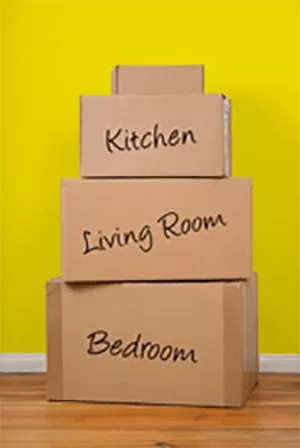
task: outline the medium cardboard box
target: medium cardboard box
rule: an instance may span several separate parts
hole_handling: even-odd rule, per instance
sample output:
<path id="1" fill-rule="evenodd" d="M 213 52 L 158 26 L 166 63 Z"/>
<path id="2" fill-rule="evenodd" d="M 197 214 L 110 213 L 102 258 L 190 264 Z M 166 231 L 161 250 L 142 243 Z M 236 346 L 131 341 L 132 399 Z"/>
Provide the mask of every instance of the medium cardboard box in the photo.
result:
<path id="1" fill-rule="evenodd" d="M 200 93 L 204 91 L 204 65 L 172 65 L 168 66 L 160 65 L 145 66 L 133 65 L 117 65 L 112 71 L 112 94 L 169 94 L 192 93 Z"/>
<path id="2" fill-rule="evenodd" d="M 159 176 L 184 177 L 194 176 L 203 177 L 229 177 L 231 173 L 231 115 L 230 100 L 222 95 L 216 94 L 191 94 L 185 95 L 127 96 L 123 95 L 107 96 L 80 96 L 80 137 L 81 141 L 80 172 L 81 177 L 155 177 Z"/>
<path id="3" fill-rule="evenodd" d="M 108 179 L 96 180 L 72 179 L 62 181 L 61 202 L 61 230 L 62 276 L 65 282 L 97 281 L 160 280 L 194 280 L 239 279 L 248 278 L 252 271 L 252 181 L 247 178 L 231 178 L 222 180 L 206 179 Z"/>
<path id="4" fill-rule="evenodd" d="M 47 391 L 48 400 L 74 400 L 79 401 L 172 404 L 204 406 L 242 406 L 257 382 L 257 314 L 256 275 L 252 274 L 249 281 L 234 282 L 158 283 L 89 284 L 68 285 L 58 280 L 48 282 L 47 287 Z"/>

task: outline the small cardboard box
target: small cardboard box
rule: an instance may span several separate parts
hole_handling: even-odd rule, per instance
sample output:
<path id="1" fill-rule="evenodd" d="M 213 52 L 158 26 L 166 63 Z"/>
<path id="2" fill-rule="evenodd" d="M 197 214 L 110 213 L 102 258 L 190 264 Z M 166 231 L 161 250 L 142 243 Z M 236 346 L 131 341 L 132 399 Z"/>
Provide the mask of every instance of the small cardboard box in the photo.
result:
<path id="1" fill-rule="evenodd" d="M 252 271 L 252 181 L 247 178 L 231 178 L 222 180 L 204 179 L 104 179 L 100 180 L 72 179 L 62 181 L 61 202 L 61 229 L 62 275 L 64 282 L 102 281 L 157 280 L 194 280 L 239 279 L 248 278 Z"/>
<path id="2" fill-rule="evenodd" d="M 80 166 L 80 174 L 82 178 L 97 177 L 195 177 L 231 177 L 231 115 L 230 100 L 219 94 L 191 94 L 185 95 L 127 96 L 123 95 L 107 96 L 81 96 L 80 113 L 81 117 L 80 132 L 81 147 Z"/>
<path id="3" fill-rule="evenodd" d="M 137 65 L 117 65 L 112 71 L 112 94 L 169 94 L 192 93 L 200 93 L 204 91 L 204 65 L 172 65 L 168 66 L 162 65 L 147 65 L 143 66 Z"/>
<path id="4" fill-rule="evenodd" d="M 58 280 L 47 283 L 47 400 L 68 400 L 102 402 L 137 403 L 207 406 L 242 406 L 256 384 L 258 368 L 256 275 L 252 274 L 248 282 L 184 283 L 156 283 L 92 284 L 68 285 Z"/>

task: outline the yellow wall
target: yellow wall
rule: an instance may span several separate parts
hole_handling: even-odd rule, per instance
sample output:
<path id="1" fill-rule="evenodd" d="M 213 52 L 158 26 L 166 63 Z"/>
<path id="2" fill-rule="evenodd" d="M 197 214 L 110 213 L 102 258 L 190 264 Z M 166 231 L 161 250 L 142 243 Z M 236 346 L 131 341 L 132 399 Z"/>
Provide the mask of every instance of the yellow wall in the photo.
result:
<path id="1" fill-rule="evenodd" d="M 255 267 L 260 275 L 260 303 L 259 307 L 260 353 L 294 353 L 299 351 L 299 3 L 295 1 L 181 1 L 167 2 L 86 1 L 1 1 L 1 340 L 3 352 L 41 352 L 45 350 L 44 284 L 47 279 L 60 274 L 59 215 L 59 187 L 61 178 L 79 176 L 79 94 L 110 93 L 110 70 L 116 64 L 169 64 L 206 63 L 206 91 L 223 91 L 233 99 L 233 151 L 234 175 L 252 176 L 254 180 Z"/>

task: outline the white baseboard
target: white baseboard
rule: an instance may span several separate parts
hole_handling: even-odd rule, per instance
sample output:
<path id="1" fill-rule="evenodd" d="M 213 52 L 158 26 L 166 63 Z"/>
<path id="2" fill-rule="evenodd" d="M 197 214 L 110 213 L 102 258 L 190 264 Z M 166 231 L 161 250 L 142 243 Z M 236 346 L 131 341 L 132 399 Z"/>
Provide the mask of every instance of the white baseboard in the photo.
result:
<path id="1" fill-rule="evenodd" d="M 0 373 L 31 373 L 46 372 L 46 355 L 41 353 L 42 354 L 32 354 L 28 353 L 20 354 L 16 353 L 10 354 L 0 354 Z"/>
<path id="2" fill-rule="evenodd" d="M 46 371 L 46 354 L 0 354 L 0 373 L 38 373 Z M 300 374 L 300 354 L 274 355 L 262 354 L 260 357 L 260 373 L 273 373 Z"/>
<path id="3" fill-rule="evenodd" d="M 286 354 L 275 355 L 277 354 L 268 355 L 262 354 L 264 355 L 260 355 L 260 371 L 263 373 L 277 373 L 296 374 L 300 374 L 300 354 Z"/>

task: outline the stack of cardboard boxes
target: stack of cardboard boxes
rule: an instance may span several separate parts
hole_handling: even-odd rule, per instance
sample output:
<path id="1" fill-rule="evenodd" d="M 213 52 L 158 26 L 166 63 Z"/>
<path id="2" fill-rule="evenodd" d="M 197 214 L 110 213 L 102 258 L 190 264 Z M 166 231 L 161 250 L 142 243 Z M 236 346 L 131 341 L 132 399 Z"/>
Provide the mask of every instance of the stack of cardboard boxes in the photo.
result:
<path id="1" fill-rule="evenodd" d="M 80 106 L 80 167 L 81 179 L 63 180 L 61 192 L 61 226 L 62 278 L 47 282 L 47 346 L 48 364 L 47 377 L 48 399 L 111 402 L 173 404 L 208 406 L 242 406 L 257 383 L 258 362 L 257 337 L 257 277 L 252 268 L 252 179 L 231 177 L 231 102 L 223 94 L 203 94 L 204 66 L 136 67 L 117 66 L 113 71 L 111 96 L 82 96 Z"/>

